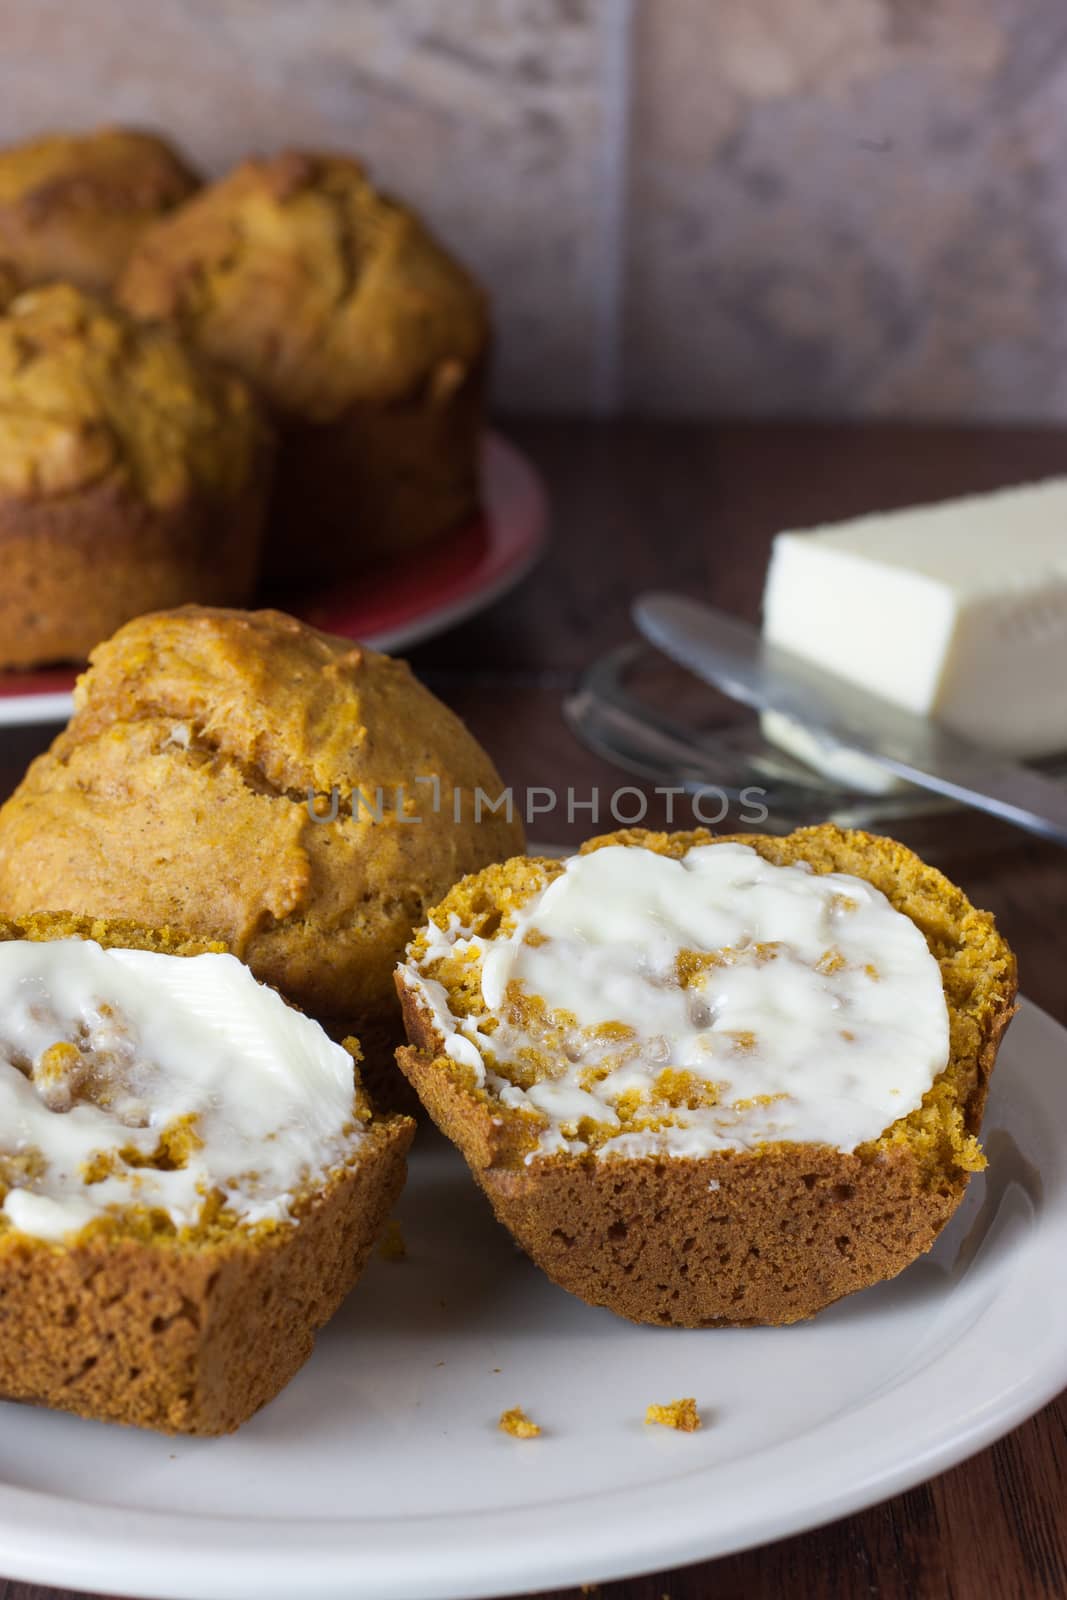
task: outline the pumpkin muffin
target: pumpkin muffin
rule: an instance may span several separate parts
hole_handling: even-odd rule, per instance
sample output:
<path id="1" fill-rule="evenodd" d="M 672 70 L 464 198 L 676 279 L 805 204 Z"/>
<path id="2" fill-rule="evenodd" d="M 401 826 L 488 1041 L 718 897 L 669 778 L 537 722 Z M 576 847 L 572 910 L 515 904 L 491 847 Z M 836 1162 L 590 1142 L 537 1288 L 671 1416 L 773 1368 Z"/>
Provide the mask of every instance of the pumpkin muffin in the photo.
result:
<path id="1" fill-rule="evenodd" d="M 230 602 L 246 600 L 255 582 L 269 482 L 271 435 L 258 403 L 242 378 L 216 369 L 165 329 L 148 329 L 72 286 L 54 285 L 18 294 L 0 318 L 0 668 L 84 660 L 96 643 L 138 613 L 191 600 Z"/>
<path id="2" fill-rule="evenodd" d="M 123 918 L 220 940 L 264 979 L 321 1021 L 337 1037 L 356 1032 L 372 1069 L 375 1042 L 384 1037 L 393 1078 L 392 1049 L 402 1034 L 391 972 L 413 930 L 456 879 L 522 847 L 522 827 L 487 809 L 501 794 L 501 782 L 490 761 L 462 723 L 412 676 L 407 664 L 319 632 L 281 613 L 190 608 L 137 619 L 96 650 L 75 691 L 75 715 L 0 812 L 0 911 L 17 919 L 34 911 L 76 908 L 94 916 Z"/>
<path id="3" fill-rule="evenodd" d="M 47 134 L 0 151 L 0 238 L 3 250 L 27 285 L 62 279 L 97 293 L 109 289 L 143 228 L 189 196 L 198 185 L 197 177 L 168 142 L 145 132 L 117 128 L 105 128 L 83 135 Z"/>
<path id="4" fill-rule="evenodd" d="M 1015 961 L 990 916 L 974 909 L 959 889 L 895 841 L 822 825 L 783 838 L 629 831 L 592 840 L 568 863 L 521 857 L 463 881 L 434 909 L 396 974 L 411 1045 L 397 1054 L 400 1065 L 440 1128 L 459 1146 L 496 1213 L 535 1263 L 570 1292 L 636 1321 L 685 1326 L 794 1323 L 841 1297 L 899 1273 L 931 1245 L 962 1199 L 970 1174 L 985 1164 L 977 1138 L 998 1044 L 1014 1009 Z"/>
<path id="5" fill-rule="evenodd" d="M 485 295 L 410 209 L 375 191 L 360 163 L 340 156 L 287 152 L 268 160 L 249 160 L 143 234 L 121 278 L 118 298 L 138 318 L 171 320 L 206 352 L 232 365 L 263 391 L 283 426 L 278 484 L 268 547 L 269 572 L 288 580 L 314 580 L 344 574 L 441 533 L 471 515 L 478 503 L 478 458 L 489 325 Z"/>
<path id="6" fill-rule="evenodd" d="M 310 1355 L 316 1332 L 354 1285 L 402 1185 L 413 1123 L 407 1118 L 374 1119 L 355 1067 L 359 1045 L 337 1046 L 231 956 L 182 941 L 172 931 L 61 915 L 0 928 L 0 1397 L 163 1431 L 210 1435 L 231 1431 L 279 1391 Z"/>

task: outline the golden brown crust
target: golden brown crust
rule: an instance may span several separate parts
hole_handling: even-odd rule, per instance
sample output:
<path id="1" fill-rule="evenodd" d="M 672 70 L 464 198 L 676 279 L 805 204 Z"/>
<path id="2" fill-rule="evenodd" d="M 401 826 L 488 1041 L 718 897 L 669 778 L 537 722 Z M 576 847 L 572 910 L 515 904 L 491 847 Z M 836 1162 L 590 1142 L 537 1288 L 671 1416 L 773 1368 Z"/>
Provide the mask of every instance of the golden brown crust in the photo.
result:
<path id="1" fill-rule="evenodd" d="M 316 1334 L 354 1285 L 401 1189 L 414 1124 L 405 1117 L 371 1123 L 352 1160 L 297 1208 L 298 1222 L 267 1231 L 236 1228 L 210 1240 L 132 1232 L 120 1221 L 94 1223 L 67 1246 L 31 1238 L 7 1227 L 0 1233 L 0 1396 L 161 1431 L 211 1435 L 232 1431 L 281 1390 L 310 1355 Z M 103 944 L 194 956 L 209 946 L 164 929 L 84 917 L 55 916 L 0 923 L 0 939 L 90 937 Z"/>
<path id="2" fill-rule="evenodd" d="M 1017 982 L 1014 959 L 989 915 L 975 910 L 957 887 L 894 841 L 828 827 L 802 829 L 788 837 L 736 836 L 773 862 L 809 861 L 817 871 L 846 871 L 871 881 L 919 925 L 940 965 L 950 1011 L 951 1061 L 920 1109 L 850 1155 L 824 1146 L 782 1144 L 754 1152 L 726 1152 L 699 1159 L 532 1157 L 538 1121 L 477 1091 L 471 1078 L 441 1055 L 436 1028 L 412 991 L 398 982 L 410 1046 L 398 1052 L 398 1062 L 438 1126 L 459 1146 L 499 1218 L 538 1265 L 571 1293 L 637 1321 L 689 1326 L 792 1322 L 807 1317 L 843 1295 L 893 1276 L 928 1248 L 963 1197 L 971 1163 L 969 1140 L 978 1130 L 999 1042 L 1013 1012 Z M 458 906 L 503 900 L 509 881 L 519 885 L 519 902 L 559 866 L 523 860 L 488 872 L 456 888 L 434 915 L 439 922 Z M 662 836 L 631 830 L 588 842 L 585 850 L 622 842 L 680 856 L 694 844 L 714 842 L 706 832 Z"/>
<path id="3" fill-rule="evenodd" d="M 239 370 L 266 395 L 284 427 L 278 498 L 267 555 L 271 574 L 291 582 L 337 575 L 443 532 L 473 514 L 478 502 L 478 458 L 489 325 L 485 295 L 410 209 L 375 191 L 359 163 L 341 156 L 289 151 L 268 160 L 249 160 L 144 234 L 118 288 L 121 302 L 138 317 L 174 321 L 205 351 Z"/>
<path id="4" fill-rule="evenodd" d="M 472 817 L 476 788 L 496 799 L 501 780 L 462 723 L 413 678 L 406 664 L 318 632 L 277 612 L 243 613 L 193 607 L 136 620 L 98 650 L 76 693 L 77 713 L 0 813 L 0 913 L 15 916 L 74 904 L 97 916 L 122 917 L 220 939 L 265 979 L 320 1019 L 342 1019 L 346 1029 L 398 1022 L 391 972 L 414 926 L 455 879 L 521 847 L 522 827 L 499 816 Z M 332 823 L 311 820 L 306 794 L 337 788 L 339 813 Z M 366 806 L 352 819 L 352 795 L 360 791 L 371 807 L 382 789 L 381 821 Z M 440 780 L 440 809 L 433 810 L 432 786 L 414 781 L 433 775 Z M 460 794 L 461 822 L 452 820 L 455 794 Z"/>
<path id="5" fill-rule="evenodd" d="M 165 331 L 145 330 L 95 299 L 66 285 L 17 294 L 0 317 L 0 558 L 4 575 L 0 606 L 0 668 L 85 659 L 94 644 L 144 610 L 194 600 L 229 602 L 247 598 L 255 580 L 269 484 L 272 435 L 249 389 L 237 376 L 217 372 Z"/>
<path id="6" fill-rule="evenodd" d="M 143 229 L 193 192 L 199 179 L 170 144 L 151 134 L 130 129 L 105 128 L 83 135 L 47 134 L 0 151 L 0 234 L 4 252 L 27 285 L 61 279 L 92 291 L 109 289 Z"/>

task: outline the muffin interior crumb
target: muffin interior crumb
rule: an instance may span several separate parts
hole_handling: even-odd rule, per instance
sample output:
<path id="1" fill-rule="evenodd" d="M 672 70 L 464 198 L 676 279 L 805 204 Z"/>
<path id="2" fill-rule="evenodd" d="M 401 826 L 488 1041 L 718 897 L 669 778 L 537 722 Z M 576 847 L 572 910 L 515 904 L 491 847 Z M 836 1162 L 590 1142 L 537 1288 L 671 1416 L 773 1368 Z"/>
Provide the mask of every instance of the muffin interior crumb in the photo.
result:
<path id="1" fill-rule="evenodd" d="M 962 1124 L 954 1067 L 974 1023 L 963 1006 L 976 952 L 937 941 L 908 906 L 908 883 L 874 883 L 829 861 L 769 853 L 761 840 L 718 840 L 695 835 L 644 835 L 638 867 L 655 892 L 690 892 L 677 923 L 684 927 L 695 902 L 713 936 L 672 945 L 656 906 L 620 904 L 621 916 L 641 914 L 649 947 L 612 924 L 571 937 L 570 913 L 553 912 L 565 884 L 577 916 L 596 903 L 593 883 L 584 906 L 569 886 L 587 852 L 569 863 L 515 860 L 456 887 L 411 945 L 400 978 L 432 1012 L 443 1054 L 471 1090 L 526 1121 L 528 1155 L 568 1153 L 697 1155 L 712 1149 L 760 1149 L 787 1142 L 824 1143 L 851 1153 L 903 1134 L 969 1172 L 984 1163 L 972 1131 Z M 671 867 L 649 876 L 649 861 L 667 856 Z M 608 835 L 595 849 L 637 840 Z M 580 961 L 587 964 L 583 981 L 571 981 Z M 719 921 L 732 937 L 715 942 Z"/>

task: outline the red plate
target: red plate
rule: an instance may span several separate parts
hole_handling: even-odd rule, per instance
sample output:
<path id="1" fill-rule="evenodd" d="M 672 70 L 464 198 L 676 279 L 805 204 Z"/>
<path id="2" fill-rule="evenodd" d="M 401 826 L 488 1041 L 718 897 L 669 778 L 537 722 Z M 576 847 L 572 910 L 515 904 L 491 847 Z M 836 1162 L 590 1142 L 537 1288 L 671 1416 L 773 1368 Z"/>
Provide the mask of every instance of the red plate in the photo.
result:
<path id="1" fill-rule="evenodd" d="M 375 648 L 396 652 L 428 639 L 492 604 L 527 573 L 543 551 L 547 530 L 547 501 L 540 478 L 526 457 L 496 434 L 489 434 L 485 442 L 483 461 L 484 515 L 420 548 L 414 561 L 375 571 L 323 592 L 293 600 L 291 609 L 300 617 L 329 632 L 360 640 Z M 71 713 L 70 693 L 76 674 L 71 668 L 36 672 L 0 674 L 0 726 L 65 720 Z"/>

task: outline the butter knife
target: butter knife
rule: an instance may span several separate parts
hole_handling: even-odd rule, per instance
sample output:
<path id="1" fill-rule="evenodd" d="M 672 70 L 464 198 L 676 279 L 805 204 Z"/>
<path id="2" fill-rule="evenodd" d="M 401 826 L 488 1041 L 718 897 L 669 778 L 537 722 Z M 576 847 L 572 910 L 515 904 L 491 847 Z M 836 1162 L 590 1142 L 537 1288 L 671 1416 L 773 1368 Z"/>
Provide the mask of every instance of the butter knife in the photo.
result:
<path id="1" fill-rule="evenodd" d="M 684 596 L 650 592 L 638 598 L 633 607 L 634 620 L 642 635 L 663 653 L 733 699 L 754 708 L 778 712 L 801 724 L 827 753 L 843 749 L 861 753 L 911 783 L 997 817 L 1029 832 L 1067 846 L 1067 786 L 988 750 L 766 642 L 754 625 Z"/>

